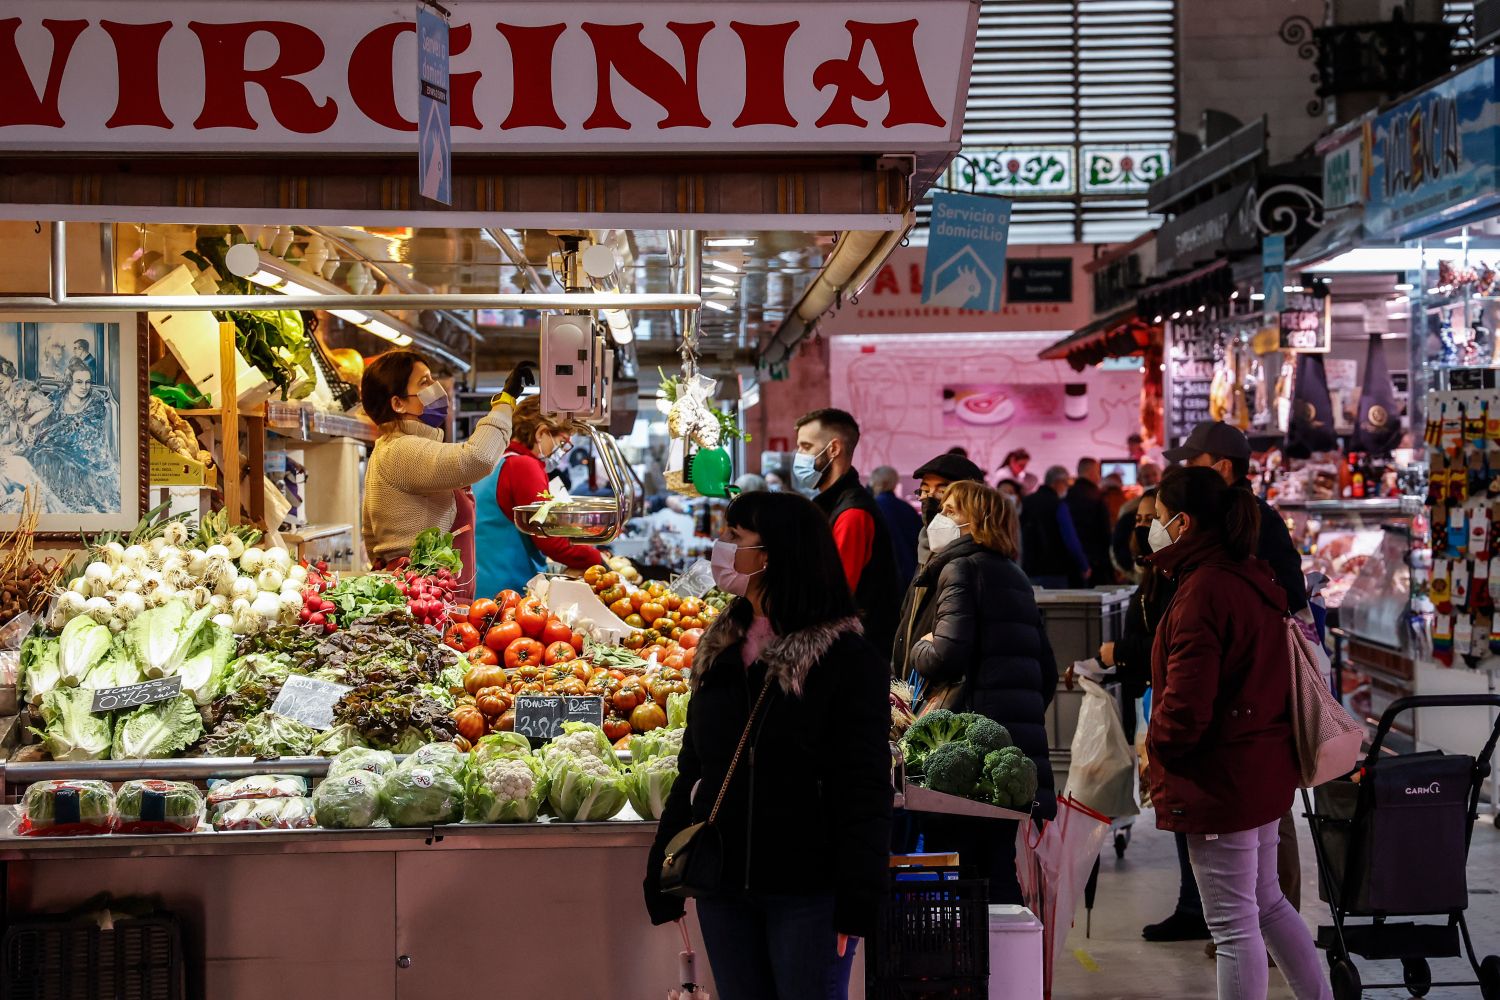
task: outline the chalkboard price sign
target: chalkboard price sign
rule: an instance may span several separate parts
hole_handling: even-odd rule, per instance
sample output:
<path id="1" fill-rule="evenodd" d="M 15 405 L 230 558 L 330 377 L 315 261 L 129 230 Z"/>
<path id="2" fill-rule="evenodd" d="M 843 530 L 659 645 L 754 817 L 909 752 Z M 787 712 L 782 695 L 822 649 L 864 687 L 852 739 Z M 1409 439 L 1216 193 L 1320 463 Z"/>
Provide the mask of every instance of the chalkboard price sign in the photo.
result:
<path id="1" fill-rule="evenodd" d="M 602 725 L 604 714 L 604 702 L 602 697 L 594 696 L 575 697 L 571 696 L 523 695 L 516 698 L 515 707 L 514 732 L 535 740 L 548 741 L 561 734 L 565 722 L 578 722 Z"/>
<path id="2" fill-rule="evenodd" d="M 287 678 L 270 711 L 274 713 L 303 723 L 315 729 L 327 731 L 333 727 L 333 711 L 335 705 L 351 687 L 297 675 L 292 675 Z"/>
<path id="3" fill-rule="evenodd" d="M 176 675 L 129 686 L 95 690 L 90 711 L 95 714 L 129 709 L 174 698 L 181 692 L 182 677 Z"/>

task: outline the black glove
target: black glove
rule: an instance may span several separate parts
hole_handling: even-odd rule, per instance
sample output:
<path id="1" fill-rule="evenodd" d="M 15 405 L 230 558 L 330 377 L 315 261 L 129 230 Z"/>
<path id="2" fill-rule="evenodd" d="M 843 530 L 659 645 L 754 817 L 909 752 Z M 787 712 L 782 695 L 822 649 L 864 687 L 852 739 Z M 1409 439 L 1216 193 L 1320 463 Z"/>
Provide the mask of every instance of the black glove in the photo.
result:
<path id="1" fill-rule="evenodd" d="M 503 388 L 505 393 L 518 400 L 526 387 L 537 385 L 537 363 L 533 361 L 524 361 L 517 364 L 508 375 Z"/>

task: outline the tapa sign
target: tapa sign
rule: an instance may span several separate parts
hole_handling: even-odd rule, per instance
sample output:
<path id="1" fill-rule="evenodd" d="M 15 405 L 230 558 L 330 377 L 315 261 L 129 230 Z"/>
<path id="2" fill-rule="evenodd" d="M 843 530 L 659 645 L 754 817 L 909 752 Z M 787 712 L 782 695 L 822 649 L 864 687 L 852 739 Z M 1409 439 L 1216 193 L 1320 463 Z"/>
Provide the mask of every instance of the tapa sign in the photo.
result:
<path id="1" fill-rule="evenodd" d="M 881 152 L 942 152 L 958 147 L 979 5 L 966 0 L 925 0 L 920 4 L 814 0 L 696 4 L 655 0 L 635 2 L 475 2 L 456 4 L 449 28 L 451 75 L 446 93 L 456 153 L 690 149 L 701 151 L 829 149 Z M 410 153 L 418 128 L 418 33 L 413 6 L 350 0 L 162 0 L 141 6 L 107 0 L 7 0 L 0 23 L 0 150 Z"/>
<path id="2" fill-rule="evenodd" d="M 922 299 L 923 304 L 994 312 L 1000 310 L 1012 203 L 998 197 L 939 192 L 933 196 Z"/>
<path id="3" fill-rule="evenodd" d="M 1374 118 L 1365 125 L 1366 229 L 1374 238 L 1412 238 L 1500 202 L 1500 94 L 1497 90 L 1497 57 L 1492 55 Z"/>

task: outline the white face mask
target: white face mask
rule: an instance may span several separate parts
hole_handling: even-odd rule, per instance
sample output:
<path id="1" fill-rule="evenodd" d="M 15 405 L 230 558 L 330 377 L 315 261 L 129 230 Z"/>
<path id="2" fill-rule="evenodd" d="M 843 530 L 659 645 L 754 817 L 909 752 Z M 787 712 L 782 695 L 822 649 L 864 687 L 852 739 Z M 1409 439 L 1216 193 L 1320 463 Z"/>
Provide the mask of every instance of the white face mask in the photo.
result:
<path id="1" fill-rule="evenodd" d="M 941 550 L 960 538 L 962 533 L 961 529 L 968 525 L 958 523 L 946 514 L 937 514 L 927 526 L 928 540 L 931 551 L 935 553 Z"/>
<path id="2" fill-rule="evenodd" d="M 1180 517 L 1180 513 L 1164 523 L 1158 518 L 1153 519 L 1148 535 L 1148 542 L 1153 552 L 1158 552 L 1173 544 L 1175 540 L 1167 529 L 1169 525 Z"/>
<path id="3" fill-rule="evenodd" d="M 749 550 L 764 548 L 761 546 L 740 546 L 731 541 L 721 539 L 714 541 L 711 558 L 712 573 L 715 584 L 725 592 L 741 597 L 747 596 L 748 587 L 751 578 L 764 570 L 758 570 L 753 573 L 743 573 L 735 567 L 738 552 L 743 548 Z"/>

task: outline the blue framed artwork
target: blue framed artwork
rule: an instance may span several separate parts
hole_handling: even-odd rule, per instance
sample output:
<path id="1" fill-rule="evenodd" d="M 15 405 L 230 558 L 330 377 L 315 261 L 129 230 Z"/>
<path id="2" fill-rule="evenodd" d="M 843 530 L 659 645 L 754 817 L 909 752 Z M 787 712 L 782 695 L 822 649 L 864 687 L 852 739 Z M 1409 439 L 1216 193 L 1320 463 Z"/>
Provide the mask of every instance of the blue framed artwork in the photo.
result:
<path id="1" fill-rule="evenodd" d="M 49 540 L 70 540 L 100 532 L 130 530 L 143 516 L 146 501 L 148 448 L 145 443 L 147 389 L 146 340 L 137 314 L 0 314 L 0 531 L 15 528 L 28 492 L 39 506 L 38 535 Z"/>

